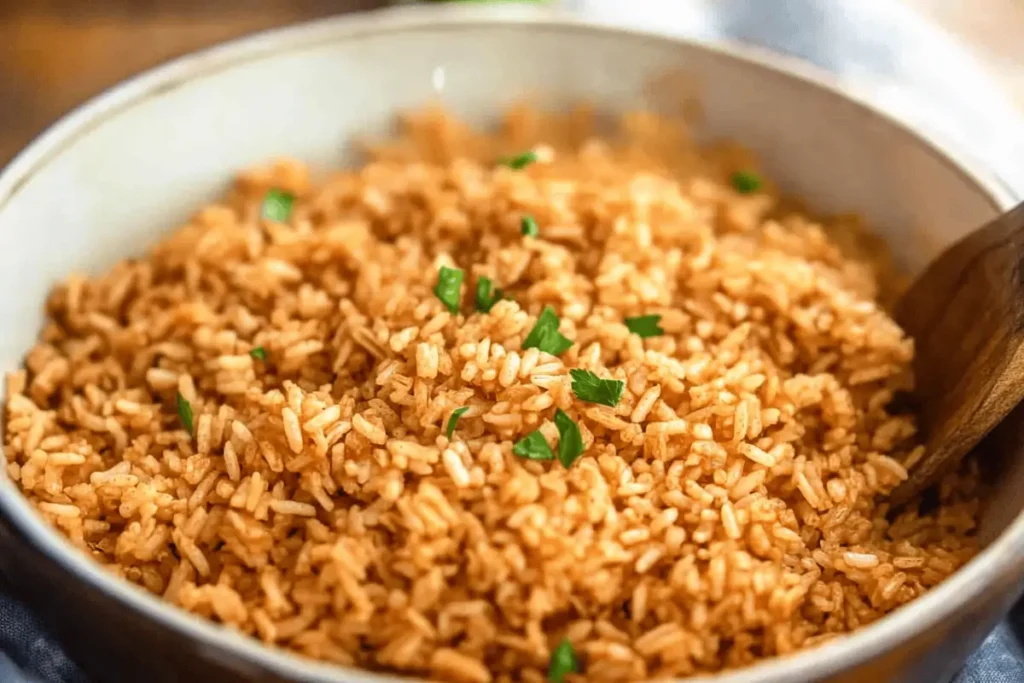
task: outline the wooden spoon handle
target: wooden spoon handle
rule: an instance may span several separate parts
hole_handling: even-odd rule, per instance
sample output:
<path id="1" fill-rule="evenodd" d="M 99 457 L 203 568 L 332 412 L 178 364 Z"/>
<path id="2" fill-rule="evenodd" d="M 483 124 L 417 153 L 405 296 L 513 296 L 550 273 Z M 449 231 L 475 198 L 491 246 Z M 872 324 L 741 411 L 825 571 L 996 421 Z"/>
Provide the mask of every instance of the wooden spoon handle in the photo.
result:
<path id="1" fill-rule="evenodd" d="M 919 277 L 898 304 L 894 315 L 905 331 L 915 339 L 915 391 L 920 403 L 920 423 L 928 453 L 890 497 L 896 505 L 906 502 L 951 469 L 1024 398 L 1024 203 L 969 235 L 943 253 Z"/>

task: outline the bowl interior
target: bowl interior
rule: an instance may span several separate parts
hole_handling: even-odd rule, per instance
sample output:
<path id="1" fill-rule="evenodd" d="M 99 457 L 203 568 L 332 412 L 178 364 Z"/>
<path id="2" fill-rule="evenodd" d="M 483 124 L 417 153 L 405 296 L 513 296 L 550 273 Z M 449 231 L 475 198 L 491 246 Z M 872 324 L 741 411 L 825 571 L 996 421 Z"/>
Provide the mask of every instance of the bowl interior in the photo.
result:
<path id="1" fill-rule="evenodd" d="M 484 124 L 509 103 L 529 96 L 541 107 L 558 107 L 586 99 L 607 110 L 657 109 L 674 100 L 664 75 L 682 73 L 703 107 L 705 136 L 736 138 L 756 151 L 777 183 L 823 212 L 859 212 L 890 241 L 900 264 L 914 272 L 951 241 L 995 214 L 1001 201 L 982 174 L 971 174 L 920 137 L 817 82 L 768 67 L 751 58 L 646 35 L 524 20 L 500 24 L 464 22 L 430 25 L 392 20 L 385 31 L 369 20 L 272 34 L 182 60 L 124 85 L 65 120 L 19 158 L 0 178 L 0 317 L 7 325 L 0 339 L 0 373 L 16 369 L 41 327 L 43 302 L 50 287 L 72 271 L 98 272 L 125 257 L 139 253 L 201 204 L 216 197 L 238 169 L 284 154 L 327 168 L 353 162 L 349 139 L 356 134 L 383 135 L 396 111 L 436 101 L 473 122 Z M 1007 477 L 985 531 L 991 539 L 1017 516 L 1022 505 L 1009 494 L 1024 485 L 1024 467 Z M 3 483 L 0 498 L 11 492 Z"/>

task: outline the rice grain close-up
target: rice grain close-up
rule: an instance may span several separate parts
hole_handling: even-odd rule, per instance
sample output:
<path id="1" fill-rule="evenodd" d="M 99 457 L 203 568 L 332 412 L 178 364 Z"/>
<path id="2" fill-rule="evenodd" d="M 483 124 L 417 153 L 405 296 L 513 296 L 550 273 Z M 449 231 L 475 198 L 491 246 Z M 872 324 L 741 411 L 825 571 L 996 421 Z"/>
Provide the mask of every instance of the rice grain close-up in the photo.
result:
<path id="1" fill-rule="evenodd" d="M 74 275 L 52 290 L 45 326 L 20 371 L 7 376 L 4 443 L 8 474 L 48 521 L 107 569 L 188 610 L 281 648 L 344 665 L 454 681 L 632 680 L 712 673 L 813 646 L 869 624 L 942 582 L 975 554 L 981 483 L 972 459 L 942 481 L 935 500 L 892 511 L 884 498 L 923 456 L 912 414 L 896 409 L 898 395 L 911 389 L 914 346 L 885 309 L 901 287 L 880 242 L 851 217 L 822 219 L 780 193 L 750 154 L 734 144 L 697 145 L 685 125 L 642 113 L 626 115 L 607 135 L 587 106 L 553 117 L 522 106 L 509 110 L 496 134 L 479 133 L 433 108 L 406 115 L 397 139 L 367 146 L 366 166 L 324 174 L 289 159 L 242 173 L 219 203 L 205 207 L 146 254 L 97 277 Z"/>

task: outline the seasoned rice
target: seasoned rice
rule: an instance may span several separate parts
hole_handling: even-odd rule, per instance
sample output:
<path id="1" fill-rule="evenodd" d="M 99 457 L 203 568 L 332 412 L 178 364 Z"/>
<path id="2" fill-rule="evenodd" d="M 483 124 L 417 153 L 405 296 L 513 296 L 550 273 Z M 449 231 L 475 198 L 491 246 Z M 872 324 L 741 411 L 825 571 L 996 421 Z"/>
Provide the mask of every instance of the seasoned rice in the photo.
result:
<path id="1" fill-rule="evenodd" d="M 205 208 L 141 259 L 122 262 L 100 278 L 71 276 L 46 301 L 47 323 L 22 370 L 7 376 L 5 449 L 8 473 L 47 520 L 109 570 L 184 608 L 282 648 L 341 664 L 467 682 L 544 680 L 555 645 L 568 638 L 589 680 L 631 680 L 711 672 L 798 650 L 860 628 L 917 597 L 949 576 L 976 552 L 977 473 L 970 463 L 939 486 L 938 506 L 889 518 L 885 496 L 922 455 L 911 416 L 886 412 L 896 392 L 910 388 L 913 346 L 881 304 L 894 292 L 891 274 L 850 218 L 823 223 L 778 197 L 772 185 L 744 195 L 730 185 L 731 175 L 757 165 L 737 147 L 696 147 L 684 128 L 644 115 L 625 116 L 617 135 L 601 140 L 588 110 L 550 118 L 516 107 L 495 136 L 480 135 L 434 110 L 407 117 L 398 141 L 371 149 L 368 165 L 317 180 L 292 160 L 244 173 L 222 202 Z M 512 446 L 538 428 L 552 448 L 559 442 L 556 409 L 578 423 L 585 452 L 570 466 L 517 458 Z M 615 407 L 579 400 L 567 372 L 578 367 L 625 383 Z M 559 357 L 522 344 L 545 306 L 552 306 L 572 347 Z M 464 270 L 461 306 L 454 315 L 433 292 L 442 265 Z M 261 202 L 271 188 L 297 197 L 286 223 L 260 218 Z M 484 275 L 508 294 L 487 313 L 473 311 L 473 286 Z M 630 334 L 625 317 L 660 314 L 661 337 Z M 494 160 L 533 149 L 539 161 L 517 171 Z M 539 236 L 523 236 L 519 222 L 527 214 L 537 220 Z M 447 438 L 447 421 L 459 407 L 468 407 Z M 185 425 L 177 397 L 193 411 Z"/>

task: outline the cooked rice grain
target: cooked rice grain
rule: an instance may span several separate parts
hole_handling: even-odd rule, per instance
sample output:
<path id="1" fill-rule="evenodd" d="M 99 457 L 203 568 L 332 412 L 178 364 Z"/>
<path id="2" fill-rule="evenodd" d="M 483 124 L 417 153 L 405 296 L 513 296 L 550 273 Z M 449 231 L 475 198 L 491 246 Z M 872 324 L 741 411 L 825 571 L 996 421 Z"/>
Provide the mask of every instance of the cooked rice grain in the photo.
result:
<path id="1" fill-rule="evenodd" d="M 751 158 L 731 146 L 699 151 L 683 129 L 644 115 L 627 116 L 617 140 L 598 140 L 587 110 L 550 119 L 516 108 L 497 137 L 478 135 L 436 111 L 409 116 L 401 140 L 374 150 L 370 164 L 314 184 L 306 168 L 290 160 L 245 173 L 222 203 L 204 209 L 140 260 L 124 262 L 100 278 L 70 277 L 47 301 L 48 322 L 24 367 L 7 378 L 5 449 L 9 473 L 48 521 L 112 571 L 194 612 L 305 656 L 374 669 L 468 681 L 544 680 L 551 649 L 568 636 L 593 680 L 659 678 L 722 670 L 819 643 L 870 623 L 945 579 L 975 553 L 976 473 L 971 464 L 943 484 L 937 510 L 908 510 L 889 522 L 884 496 L 922 455 L 911 418 L 885 412 L 894 393 L 909 387 L 913 346 L 883 309 L 893 278 L 849 219 L 825 226 L 765 192 L 741 196 L 727 184 L 733 170 L 752 168 Z M 567 471 L 560 463 L 518 460 L 512 444 L 537 428 L 553 443 L 556 408 L 578 421 L 586 452 Z M 627 383 L 616 407 L 582 403 L 572 393 L 568 370 L 579 366 Z M 573 346 L 559 358 L 521 345 L 544 306 L 553 306 Z M 432 292 L 440 265 L 464 269 L 461 313 L 452 316 Z M 270 187 L 296 195 L 295 213 L 286 224 L 260 220 L 260 201 Z M 486 314 L 473 311 L 474 283 L 485 275 L 508 294 Z M 520 171 L 493 165 L 493 159 L 543 143 L 543 160 Z M 641 339 L 624 326 L 625 317 L 659 314 L 665 335 Z M 192 403 L 196 437 L 184 431 L 174 404 L 177 391 Z M 523 240 L 519 223 L 525 214 L 537 219 L 540 237 Z M 443 431 L 453 410 L 468 407 L 450 440 Z"/>

